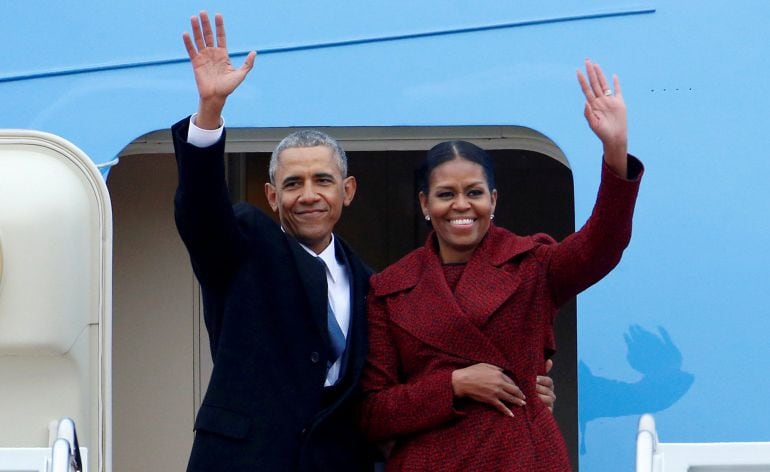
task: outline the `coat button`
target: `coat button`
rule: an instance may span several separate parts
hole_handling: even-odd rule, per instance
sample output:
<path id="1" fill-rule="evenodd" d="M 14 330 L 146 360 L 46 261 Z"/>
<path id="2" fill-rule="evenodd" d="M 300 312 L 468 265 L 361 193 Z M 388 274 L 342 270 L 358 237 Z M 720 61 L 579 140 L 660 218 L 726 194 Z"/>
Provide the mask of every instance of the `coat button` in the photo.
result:
<path id="1" fill-rule="evenodd" d="M 320 359 L 320 357 L 319 353 L 314 351 L 314 352 L 311 353 L 310 359 L 312 363 L 318 363 Z"/>

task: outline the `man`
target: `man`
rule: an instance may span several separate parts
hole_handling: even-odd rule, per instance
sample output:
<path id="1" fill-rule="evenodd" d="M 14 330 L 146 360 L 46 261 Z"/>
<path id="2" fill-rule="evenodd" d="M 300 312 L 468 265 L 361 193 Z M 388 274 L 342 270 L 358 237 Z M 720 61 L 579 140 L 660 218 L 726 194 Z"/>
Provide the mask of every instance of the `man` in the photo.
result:
<path id="1" fill-rule="evenodd" d="M 371 470 L 369 449 L 353 420 L 355 395 L 366 354 L 365 296 L 371 271 L 333 231 L 343 207 L 350 204 L 356 192 L 356 178 L 347 175 L 345 151 L 331 138 L 315 130 L 292 133 L 278 145 L 270 160 L 270 181 L 265 187 L 269 205 L 279 216 L 280 226 L 248 204 L 230 205 L 225 184 L 223 162 L 225 135 L 221 114 L 227 97 L 238 87 L 252 67 L 256 53 L 249 53 L 242 67 L 235 69 L 230 65 L 222 16 L 215 16 L 216 42 L 207 13 L 191 19 L 193 38 L 186 34 L 182 37 L 192 63 L 200 99 L 197 113 L 172 127 L 180 183 L 175 197 L 175 215 L 179 232 L 191 256 L 192 265 L 202 289 L 205 319 L 214 363 L 212 377 L 195 423 L 196 434 L 188 468 L 193 471 L 348 471 Z"/>

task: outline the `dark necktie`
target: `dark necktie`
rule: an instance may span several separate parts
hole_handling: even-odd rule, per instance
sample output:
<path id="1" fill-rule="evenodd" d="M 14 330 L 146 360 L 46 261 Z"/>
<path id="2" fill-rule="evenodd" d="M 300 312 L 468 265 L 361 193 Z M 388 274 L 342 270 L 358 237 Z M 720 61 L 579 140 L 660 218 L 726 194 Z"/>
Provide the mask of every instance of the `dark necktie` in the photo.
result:
<path id="1" fill-rule="evenodd" d="M 329 361 L 329 367 L 343 354 L 346 344 L 346 339 L 338 322 L 334 313 L 327 290 L 327 327 L 332 350 L 333 356 Z M 321 265 L 324 271 L 324 276 L 326 276 L 327 267 L 324 261 L 319 256 L 317 259 Z"/>
<path id="2" fill-rule="evenodd" d="M 346 340 L 332 308 L 330 301 L 327 301 L 327 327 L 334 357 L 330 361 L 330 365 L 334 363 L 342 354 L 346 345 Z"/>

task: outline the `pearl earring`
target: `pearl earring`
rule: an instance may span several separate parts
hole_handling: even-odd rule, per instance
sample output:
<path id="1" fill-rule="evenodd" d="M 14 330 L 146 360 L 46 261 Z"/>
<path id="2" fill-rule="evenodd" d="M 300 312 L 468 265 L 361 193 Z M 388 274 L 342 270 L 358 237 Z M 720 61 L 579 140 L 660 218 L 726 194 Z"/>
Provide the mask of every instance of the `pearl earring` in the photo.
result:
<path id="1" fill-rule="evenodd" d="M 493 212 L 490 216 L 490 220 L 493 220 L 495 216 Z"/>
<path id="2" fill-rule="evenodd" d="M 430 215 L 426 214 L 424 217 L 425 220 L 427 221 L 431 221 L 431 219 Z"/>

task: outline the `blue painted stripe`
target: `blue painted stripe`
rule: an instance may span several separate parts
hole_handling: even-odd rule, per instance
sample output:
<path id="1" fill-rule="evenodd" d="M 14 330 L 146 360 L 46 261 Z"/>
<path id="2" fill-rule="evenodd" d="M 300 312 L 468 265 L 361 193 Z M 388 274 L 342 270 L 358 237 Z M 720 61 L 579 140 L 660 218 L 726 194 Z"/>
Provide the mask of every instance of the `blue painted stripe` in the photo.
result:
<path id="1" fill-rule="evenodd" d="M 260 55 L 278 54 L 318 49 L 351 46 L 375 43 L 479 32 L 537 25 L 635 15 L 655 13 L 655 8 L 646 7 L 569 16 L 535 19 L 451 29 L 410 33 L 394 35 L 344 40 L 292 46 L 282 46 L 262 49 L 258 51 Z M 141 61 L 126 63 L 96 65 L 83 67 L 35 72 L 4 76 L 0 76 L 0 83 L 91 73 L 97 72 L 158 66 L 189 62 L 188 56 L 149 61 Z M 231 57 L 245 57 L 249 51 L 231 52 Z"/>

